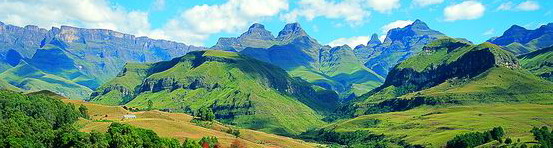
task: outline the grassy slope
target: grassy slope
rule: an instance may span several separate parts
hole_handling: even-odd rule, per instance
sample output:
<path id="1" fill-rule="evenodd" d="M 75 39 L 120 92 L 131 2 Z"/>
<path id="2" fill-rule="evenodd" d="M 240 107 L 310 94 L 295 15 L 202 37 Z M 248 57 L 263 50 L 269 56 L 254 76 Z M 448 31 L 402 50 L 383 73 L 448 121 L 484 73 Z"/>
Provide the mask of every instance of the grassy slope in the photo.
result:
<path id="1" fill-rule="evenodd" d="M 78 105 L 83 104 L 89 109 L 89 113 L 93 120 L 81 120 L 78 124 L 82 131 L 89 132 L 93 130 L 102 131 L 106 131 L 111 122 L 102 122 L 99 120 L 109 120 L 129 124 L 143 128 L 154 130 L 159 135 L 163 137 L 169 137 L 178 139 L 182 142 L 186 138 L 198 139 L 205 136 L 217 136 L 222 145 L 227 146 L 231 144 L 236 138 L 232 135 L 224 132 L 230 127 L 216 122 L 211 128 L 200 127 L 190 121 L 194 118 L 190 115 L 179 113 L 169 113 L 156 111 L 136 112 L 129 112 L 121 107 L 117 106 L 108 106 L 75 100 L 62 100 L 68 103 L 72 103 Z M 238 139 L 246 143 L 248 147 L 315 147 L 316 144 L 306 142 L 290 138 L 247 129 L 240 129 L 241 135 Z M 122 120 L 122 116 L 126 114 L 136 114 L 138 118 Z"/>
<path id="2" fill-rule="evenodd" d="M 393 99 L 397 97 L 404 99 L 421 98 L 425 98 L 425 100 L 435 100 L 439 102 L 449 101 L 450 102 L 469 103 L 518 101 L 535 102 L 542 102 L 546 103 L 553 102 L 549 96 L 553 95 L 553 83 L 544 80 L 532 75 L 524 70 L 508 64 L 504 64 L 504 61 L 510 61 L 514 60 L 512 56 L 495 45 L 486 43 L 475 46 L 471 46 L 451 39 L 442 39 L 430 44 L 425 48 L 433 51 L 425 51 L 416 56 L 410 58 L 397 66 L 396 69 L 412 69 L 419 73 L 434 69 L 438 65 L 451 64 L 470 52 L 485 50 L 494 54 L 496 66 L 489 69 L 472 78 L 451 78 L 427 89 L 419 90 L 411 90 L 403 88 L 409 86 L 384 86 L 380 91 L 363 96 L 355 105 L 359 106 L 362 110 L 356 110 L 354 114 L 363 114 L 364 107 L 379 103 L 385 100 Z M 433 78 L 429 78 L 425 81 L 433 81 Z M 455 47 L 451 49 L 442 47 Z M 407 90 L 414 93 L 404 92 Z"/>
<path id="3" fill-rule="evenodd" d="M 17 66 L 5 71 L 2 73 L 0 73 L 0 78 L 6 82 L 10 84 L 19 88 L 23 91 L 30 92 L 38 91 L 43 90 L 50 90 L 56 92 L 63 92 L 65 96 L 75 99 L 81 98 L 91 93 L 93 91 L 88 88 L 66 79 L 58 76 L 45 73 L 26 63 L 22 62 Z"/>
<path id="4" fill-rule="evenodd" d="M 520 69 L 511 69 L 503 67 L 495 67 L 466 82 L 453 81 L 447 81 L 437 86 L 424 90 L 402 96 L 404 98 L 422 97 L 443 100 L 453 100 L 467 102 L 524 102 L 547 103 L 553 103 L 553 83 L 542 79 Z"/>
<path id="5" fill-rule="evenodd" d="M 527 69 L 534 74 L 542 77 L 551 81 L 553 81 L 553 47 L 549 47 L 551 48 L 542 49 L 534 52 L 519 56 L 520 62 L 522 67 L 526 69 Z"/>
<path id="6" fill-rule="evenodd" d="M 145 91 L 138 94 L 125 105 L 134 107 L 145 108 L 149 100 L 153 100 L 155 108 L 189 109 L 193 111 L 205 106 L 219 106 L 230 109 L 224 110 L 215 110 L 217 114 L 231 113 L 239 115 L 227 121 L 244 127 L 282 134 L 296 134 L 309 128 L 325 124 L 320 120 L 322 116 L 314 110 L 323 111 L 332 109 L 332 103 L 327 100 L 315 100 L 311 97 L 291 96 L 277 89 L 298 89 L 296 88 L 283 88 L 284 84 L 296 87 L 303 84 L 289 77 L 286 72 L 277 68 L 255 60 L 241 57 L 235 53 L 219 51 L 207 51 L 201 55 L 203 59 L 214 58 L 216 59 L 203 62 L 199 65 L 193 66 L 198 59 L 191 54 L 184 57 L 179 62 L 165 70 L 147 76 L 144 83 L 164 81 L 169 81 L 162 84 L 177 84 L 185 86 L 191 86 L 200 83 L 198 88 L 179 88 L 174 90 L 164 89 L 157 91 Z M 135 72 L 122 75 L 101 88 L 121 85 L 127 87 L 140 86 L 134 81 L 143 83 L 141 79 L 133 79 L 140 76 Z M 120 91 L 111 91 L 105 95 L 101 95 L 92 99 L 92 101 L 111 105 L 122 100 Z M 119 84 L 118 81 L 127 82 L 134 82 L 127 84 Z M 164 64 L 158 63 L 157 66 Z M 304 90 L 295 90 L 300 92 Z"/>
<path id="7" fill-rule="evenodd" d="M 523 141 L 533 141 L 533 137 L 529 131 L 534 126 L 553 126 L 553 106 L 549 105 L 529 104 L 499 104 L 487 104 L 456 106 L 426 106 L 406 111 L 367 115 L 339 122 L 327 126 L 324 128 L 336 128 L 337 131 L 342 131 L 369 130 L 377 133 L 381 133 L 394 138 L 401 138 L 412 144 L 422 144 L 431 147 L 438 147 L 442 146 L 456 135 L 473 131 L 485 131 L 497 126 L 501 126 L 505 128 L 508 137 L 515 139 L 519 138 Z M 382 121 L 374 127 L 367 124 L 376 119 Z"/>

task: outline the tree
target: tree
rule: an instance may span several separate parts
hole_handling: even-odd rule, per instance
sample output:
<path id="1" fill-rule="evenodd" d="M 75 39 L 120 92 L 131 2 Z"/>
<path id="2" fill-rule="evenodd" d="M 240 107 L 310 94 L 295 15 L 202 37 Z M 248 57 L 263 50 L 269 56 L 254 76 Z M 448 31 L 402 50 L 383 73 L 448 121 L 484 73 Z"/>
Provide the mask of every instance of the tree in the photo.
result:
<path id="1" fill-rule="evenodd" d="M 207 145 L 209 148 L 213 148 L 216 147 L 219 143 L 217 137 L 209 136 L 208 137 L 204 137 L 199 140 L 199 143 L 201 143 L 203 148 L 204 147 Z"/>
<path id="2" fill-rule="evenodd" d="M 212 110 L 212 109 L 205 107 L 200 108 L 197 112 L 197 116 L 200 120 L 205 121 L 211 121 L 215 119 L 215 116 Z"/>
<path id="3" fill-rule="evenodd" d="M 89 115 L 88 114 L 88 108 L 85 106 L 81 104 L 79 108 L 79 113 L 80 111 L 81 117 L 82 117 L 86 119 L 90 119 Z"/>
<path id="4" fill-rule="evenodd" d="M 198 148 L 203 147 L 197 142 L 199 141 L 191 140 L 193 139 L 186 138 L 182 145 L 183 148 Z"/>
<path id="5" fill-rule="evenodd" d="M 152 100 L 148 100 L 147 105 L 147 110 L 152 110 L 153 108 L 153 101 Z"/>
<path id="6" fill-rule="evenodd" d="M 513 142 L 511 138 L 506 138 L 504 142 L 506 144 L 511 144 Z"/>
<path id="7" fill-rule="evenodd" d="M 237 129 L 229 128 L 227 131 L 227 133 L 234 135 L 235 137 L 239 137 L 240 135 L 240 131 Z"/>

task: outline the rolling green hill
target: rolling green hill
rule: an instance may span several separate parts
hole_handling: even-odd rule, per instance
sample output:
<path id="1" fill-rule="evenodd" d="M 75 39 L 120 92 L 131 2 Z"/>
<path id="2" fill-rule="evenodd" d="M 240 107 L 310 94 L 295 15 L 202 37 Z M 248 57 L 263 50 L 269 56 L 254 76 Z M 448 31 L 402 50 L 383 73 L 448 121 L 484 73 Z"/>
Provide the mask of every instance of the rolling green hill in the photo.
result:
<path id="1" fill-rule="evenodd" d="M 553 125 L 553 105 L 548 105 L 517 103 L 494 103 L 492 104 L 479 104 L 454 106 L 448 105 L 428 106 L 424 106 L 405 111 L 365 115 L 350 119 L 345 120 L 324 126 L 320 129 L 335 131 L 339 133 L 343 133 L 357 131 L 366 131 L 378 134 L 382 134 L 389 139 L 403 140 L 412 145 L 419 145 L 427 147 L 441 147 L 445 146 L 446 142 L 456 136 L 471 132 L 480 132 L 490 130 L 491 128 L 500 126 L 504 128 L 506 133 L 505 137 L 509 137 L 514 140 L 519 139 L 524 143 L 531 145 L 536 142 L 530 130 L 534 127 L 549 126 Z"/>
<path id="2" fill-rule="evenodd" d="M 505 102 L 516 102 L 549 103 L 553 101 L 550 97 L 553 93 L 553 83 L 536 77 L 520 67 L 515 56 L 495 45 L 488 43 L 474 45 L 454 39 L 440 39 L 424 47 L 422 52 L 397 65 L 389 74 L 384 84 L 378 88 L 353 101 L 343 110 L 349 110 L 350 115 L 360 115 L 370 113 L 403 110 L 410 109 L 422 105 L 478 103 Z"/>
<path id="3" fill-rule="evenodd" d="M 550 81 L 553 81 L 553 47 L 548 47 L 550 48 L 547 48 L 536 51 L 526 54 L 518 56 L 519 59 L 522 67 L 528 70 L 534 74 L 539 76 Z"/>
<path id="4" fill-rule="evenodd" d="M 163 62 L 147 64 L 127 64 L 122 72 L 115 79 L 100 87 L 92 96 L 90 101 L 110 105 L 120 105 L 124 104 L 131 107 L 146 108 L 149 101 L 153 102 L 153 108 L 166 109 L 191 113 L 202 107 L 208 107 L 212 109 L 219 120 L 228 123 L 278 134 L 296 134 L 310 128 L 323 125 L 323 115 L 333 110 L 337 102 L 337 95 L 320 89 L 314 89 L 312 85 L 298 78 L 292 78 L 283 70 L 275 66 L 247 57 L 242 56 L 237 53 L 211 50 L 212 51 L 193 52 L 179 58 Z"/>

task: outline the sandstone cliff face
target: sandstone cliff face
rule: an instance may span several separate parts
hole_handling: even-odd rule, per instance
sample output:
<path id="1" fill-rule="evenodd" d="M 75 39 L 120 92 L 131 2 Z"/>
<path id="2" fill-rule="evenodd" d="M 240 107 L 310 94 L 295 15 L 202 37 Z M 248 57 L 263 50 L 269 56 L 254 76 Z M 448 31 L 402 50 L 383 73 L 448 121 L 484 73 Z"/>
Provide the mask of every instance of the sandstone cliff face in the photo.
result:
<path id="1" fill-rule="evenodd" d="M 31 64 L 47 66 L 38 69 L 46 68 L 50 70 L 67 70 L 67 67 L 74 67 L 79 70 L 82 74 L 94 80 L 86 82 L 85 86 L 94 89 L 100 84 L 116 76 L 127 62 L 136 62 L 140 63 L 149 62 L 155 62 L 167 60 L 183 55 L 191 51 L 203 50 L 205 48 L 199 47 L 191 46 L 171 41 L 151 39 L 146 37 L 139 37 L 110 30 L 102 29 L 89 29 L 66 26 L 62 26 L 59 28 L 54 27 L 49 30 L 30 25 L 24 27 L 20 27 L 4 24 L 0 22 L 0 72 L 7 70 L 16 66 L 11 64 L 18 60 L 12 58 L 14 52 L 21 56 L 20 60 L 42 60 L 42 64 L 38 62 L 29 61 Z M 49 50 L 56 48 L 58 52 L 52 57 L 43 57 L 44 53 L 54 53 Z M 46 69 L 47 73 L 57 75 L 61 72 L 49 73 Z"/>

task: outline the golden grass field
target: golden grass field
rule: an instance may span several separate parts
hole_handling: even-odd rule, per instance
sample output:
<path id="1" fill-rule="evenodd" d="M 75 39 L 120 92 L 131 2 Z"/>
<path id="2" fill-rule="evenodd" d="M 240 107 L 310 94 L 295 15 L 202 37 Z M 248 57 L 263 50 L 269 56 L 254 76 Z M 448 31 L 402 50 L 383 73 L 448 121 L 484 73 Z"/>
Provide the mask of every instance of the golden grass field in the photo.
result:
<path id="1" fill-rule="evenodd" d="M 64 102 L 74 104 L 78 106 L 82 104 L 86 106 L 89 110 L 89 115 L 91 116 L 91 120 L 81 119 L 77 124 L 81 129 L 81 131 L 88 132 L 95 130 L 103 132 L 107 131 L 111 121 L 129 124 L 138 127 L 152 130 L 162 137 L 175 138 L 182 142 L 187 138 L 199 139 L 205 136 L 215 136 L 223 146 L 229 146 L 233 141 L 237 139 L 245 143 L 247 147 L 316 147 L 318 144 L 310 143 L 304 141 L 262 132 L 246 129 L 239 129 L 241 134 L 238 138 L 225 132 L 230 127 L 219 123 L 215 123 L 209 128 L 205 128 L 197 125 L 190 121 L 194 118 L 188 114 L 178 113 L 171 113 L 156 111 L 130 112 L 119 106 L 108 106 L 96 104 L 79 100 L 75 100 L 63 99 Z M 123 119 L 122 116 L 126 114 L 134 114 L 138 117 L 135 119 Z"/>

